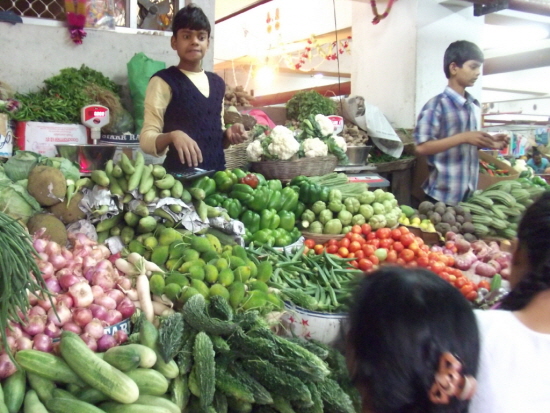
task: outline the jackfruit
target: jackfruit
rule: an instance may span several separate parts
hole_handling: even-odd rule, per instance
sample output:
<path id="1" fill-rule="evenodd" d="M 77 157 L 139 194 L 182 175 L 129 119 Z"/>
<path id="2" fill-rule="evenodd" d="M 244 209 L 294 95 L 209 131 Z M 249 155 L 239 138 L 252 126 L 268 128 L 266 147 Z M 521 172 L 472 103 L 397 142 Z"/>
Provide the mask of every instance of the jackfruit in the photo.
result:
<path id="1" fill-rule="evenodd" d="M 52 206 L 62 202 L 66 194 L 66 181 L 62 172 L 54 167 L 39 165 L 32 169 L 29 174 L 27 190 L 37 201 L 41 206 Z"/>

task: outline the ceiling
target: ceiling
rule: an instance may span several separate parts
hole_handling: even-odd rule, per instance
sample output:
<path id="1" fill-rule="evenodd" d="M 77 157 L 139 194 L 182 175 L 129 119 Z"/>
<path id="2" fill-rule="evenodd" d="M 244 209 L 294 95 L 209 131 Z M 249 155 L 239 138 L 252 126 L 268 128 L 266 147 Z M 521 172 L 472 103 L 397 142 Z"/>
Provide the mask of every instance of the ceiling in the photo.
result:
<path id="1" fill-rule="evenodd" d="M 489 33 L 485 39 L 484 53 L 486 58 L 485 71 L 483 81 L 483 102 L 494 102 L 546 97 L 550 97 L 550 37 L 550 15 L 543 15 L 510 10 L 503 10 L 483 16 L 487 33 L 495 31 L 498 39 L 504 40 L 505 45 L 489 47 L 491 43 L 488 39 Z M 216 29 L 225 27 L 219 21 L 229 22 L 235 15 L 244 16 L 239 11 L 267 3 L 270 0 L 215 0 L 215 19 L 217 23 Z M 224 47 L 224 56 L 217 59 L 216 52 L 214 57 L 216 69 L 223 68 L 230 64 L 249 62 L 253 58 L 250 53 L 246 55 L 233 48 Z M 339 19 L 338 29 L 342 35 L 351 34 L 351 19 Z M 542 30 L 542 37 L 536 40 L 521 40 L 521 36 L 529 30 Z M 308 37 L 298 30 L 286 31 L 296 33 L 296 38 L 286 38 L 289 43 L 301 44 Z M 475 0 L 439 0 L 442 4 L 449 3 L 470 6 Z M 221 29 L 217 32 L 218 38 L 224 35 Z M 231 50 L 240 55 L 231 56 Z M 325 32 L 330 35 L 330 28 Z M 544 4 L 544 0 L 537 0 Z M 504 31 L 499 34 L 498 30 Z"/>

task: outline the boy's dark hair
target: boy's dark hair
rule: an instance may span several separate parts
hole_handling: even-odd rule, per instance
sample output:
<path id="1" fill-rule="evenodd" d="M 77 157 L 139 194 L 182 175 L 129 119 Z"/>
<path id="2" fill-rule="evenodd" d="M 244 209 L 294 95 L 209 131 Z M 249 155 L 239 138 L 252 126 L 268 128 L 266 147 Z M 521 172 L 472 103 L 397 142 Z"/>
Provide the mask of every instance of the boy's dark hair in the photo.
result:
<path id="1" fill-rule="evenodd" d="M 347 351 L 350 357 L 352 379 L 355 385 L 367 395 L 364 399 L 372 411 L 390 413 L 466 412 L 468 403 L 454 398 L 446 405 L 435 405 L 429 399 L 428 391 L 433 384 L 440 357 L 445 352 L 449 352 L 462 362 L 462 374 L 476 376 L 479 352 L 479 335 L 475 317 L 470 305 L 457 289 L 430 271 L 421 268 L 413 269 L 386 266 L 368 275 L 362 280 L 350 313 Z"/>
<path id="2" fill-rule="evenodd" d="M 527 208 L 519 225 L 518 230 L 518 246 L 526 251 L 531 271 L 524 276 L 512 290 L 503 300 L 499 308 L 504 310 L 515 311 L 520 310 L 526 306 L 538 292 L 550 289 L 550 191 L 546 191 L 531 205 Z"/>
<path id="3" fill-rule="evenodd" d="M 462 67 L 465 62 L 469 60 L 475 60 L 484 63 L 484 55 L 480 48 L 475 44 L 468 41 L 462 40 L 460 41 L 456 41 L 450 44 L 446 50 L 444 56 L 444 71 L 447 79 L 450 79 L 450 70 L 449 68 L 450 64 L 454 62 L 458 67 Z"/>
<path id="4" fill-rule="evenodd" d="M 211 27 L 208 19 L 202 9 L 193 3 L 191 3 L 179 10 L 173 18 L 172 26 L 173 36 L 177 36 L 177 32 L 181 29 L 186 29 L 198 31 L 203 30 L 207 31 L 209 37 L 211 33 Z"/>

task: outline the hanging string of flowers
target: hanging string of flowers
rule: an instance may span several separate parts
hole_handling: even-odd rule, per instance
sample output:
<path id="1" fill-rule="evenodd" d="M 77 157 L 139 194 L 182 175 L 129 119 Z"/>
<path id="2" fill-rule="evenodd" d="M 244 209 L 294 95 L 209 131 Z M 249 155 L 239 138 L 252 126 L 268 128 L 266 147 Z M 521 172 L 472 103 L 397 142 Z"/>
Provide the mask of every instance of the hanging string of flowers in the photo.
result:
<path id="1" fill-rule="evenodd" d="M 65 9 L 67 17 L 67 21 L 71 39 L 76 44 L 82 44 L 83 39 L 86 35 L 84 28 L 86 21 L 86 0 L 65 0 Z"/>
<path id="2" fill-rule="evenodd" d="M 323 60 L 313 68 L 309 68 L 306 70 L 314 70 L 327 60 L 329 61 L 338 59 L 338 54 L 342 54 L 346 52 L 351 53 L 351 47 L 352 37 L 350 36 L 340 40 L 329 43 L 320 44 L 313 34 L 307 41 L 307 44 L 303 50 L 298 55 L 298 60 L 296 63 L 294 54 L 287 54 L 284 59 L 288 67 L 297 70 L 305 70 L 301 68 L 306 64 L 307 61 L 311 62 L 314 56 L 315 55 L 321 57 Z"/>
<path id="3" fill-rule="evenodd" d="M 393 5 L 393 3 L 397 0 L 389 0 L 387 6 L 385 10 L 382 14 L 379 14 L 377 9 L 376 0 L 372 0 L 370 1 L 371 5 L 371 8 L 374 15 L 374 17 L 372 21 L 372 24 L 376 25 L 377 24 L 382 20 L 386 18 L 389 14 Z"/>

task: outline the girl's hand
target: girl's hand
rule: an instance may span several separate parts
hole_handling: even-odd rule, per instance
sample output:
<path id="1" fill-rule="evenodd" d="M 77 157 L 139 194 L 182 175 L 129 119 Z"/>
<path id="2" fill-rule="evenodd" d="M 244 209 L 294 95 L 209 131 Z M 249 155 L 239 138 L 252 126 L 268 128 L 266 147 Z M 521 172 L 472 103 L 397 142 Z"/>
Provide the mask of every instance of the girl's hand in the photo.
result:
<path id="1" fill-rule="evenodd" d="M 185 164 L 190 167 L 197 167 L 199 163 L 203 163 L 203 159 L 201 151 L 197 143 L 188 135 L 180 130 L 176 130 L 178 131 L 171 132 L 171 141 L 178 153 L 179 158 L 182 164 Z"/>
<path id="2" fill-rule="evenodd" d="M 243 142 L 247 139 L 248 135 L 247 131 L 245 130 L 244 125 L 240 123 L 237 123 L 230 126 L 225 132 L 226 137 L 231 144 L 238 144 Z"/>

